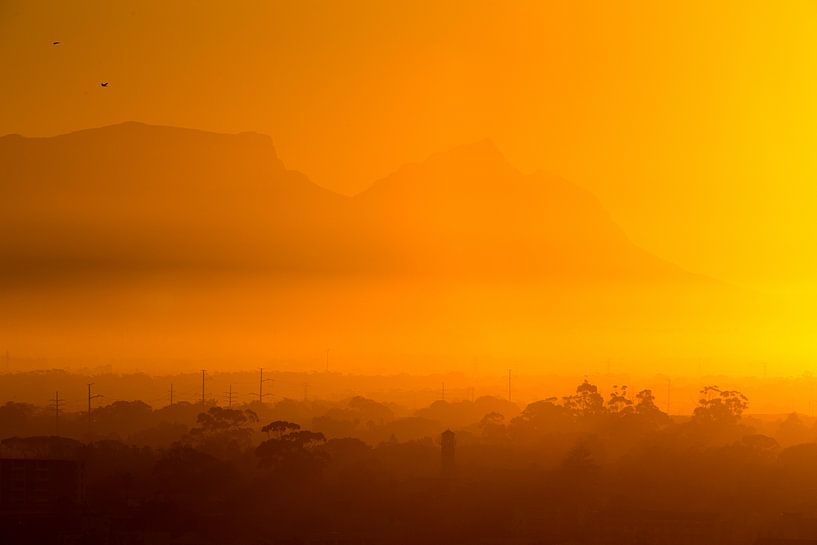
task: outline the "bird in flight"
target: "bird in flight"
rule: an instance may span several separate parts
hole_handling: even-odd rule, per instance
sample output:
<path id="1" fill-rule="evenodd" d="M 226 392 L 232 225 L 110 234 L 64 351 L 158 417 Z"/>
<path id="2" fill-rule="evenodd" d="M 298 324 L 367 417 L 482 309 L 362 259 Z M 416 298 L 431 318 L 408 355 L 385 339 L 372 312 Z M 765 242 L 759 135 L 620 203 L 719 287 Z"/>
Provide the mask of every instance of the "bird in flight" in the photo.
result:
<path id="1" fill-rule="evenodd" d="M 58 41 L 54 41 L 53 40 L 52 45 L 58 45 L 62 42 Z"/>
<path id="2" fill-rule="evenodd" d="M 108 86 L 108 82 L 102 82 L 99 84 L 103 87 L 107 87 Z"/>

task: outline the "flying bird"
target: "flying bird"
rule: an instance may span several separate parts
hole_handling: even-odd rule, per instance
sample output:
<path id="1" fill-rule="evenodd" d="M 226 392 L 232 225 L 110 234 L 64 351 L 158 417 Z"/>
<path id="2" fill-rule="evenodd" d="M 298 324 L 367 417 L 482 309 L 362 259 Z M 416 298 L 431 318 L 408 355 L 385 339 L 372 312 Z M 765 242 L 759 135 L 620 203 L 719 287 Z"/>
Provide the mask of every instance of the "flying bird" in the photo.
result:
<path id="1" fill-rule="evenodd" d="M 54 41 L 53 40 L 52 45 L 58 45 L 62 42 L 58 41 Z"/>
<path id="2" fill-rule="evenodd" d="M 102 82 L 99 84 L 103 87 L 107 87 L 108 86 L 108 82 Z"/>

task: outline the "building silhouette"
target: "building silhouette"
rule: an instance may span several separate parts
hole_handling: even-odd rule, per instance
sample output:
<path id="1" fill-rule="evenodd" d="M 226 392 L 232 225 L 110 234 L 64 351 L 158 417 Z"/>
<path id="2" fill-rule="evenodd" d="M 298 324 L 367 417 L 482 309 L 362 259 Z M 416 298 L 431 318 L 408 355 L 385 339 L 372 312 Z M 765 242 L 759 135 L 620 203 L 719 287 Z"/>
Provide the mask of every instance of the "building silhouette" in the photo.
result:
<path id="1" fill-rule="evenodd" d="M 62 510 L 80 502 L 82 477 L 80 465 L 76 461 L 66 460 L 38 459 L 19 459 L 7 458 L 0 460 L 0 511 L 35 512 Z"/>
<path id="2" fill-rule="evenodd" d="M 0 463 L 0 544 L 37 545 L 41 543 L 63 543 L 86 542 L 95 543 L 100 541 L 77 541 L 82 534 L 82 520 L 78 513 L 82 501 L 83 471 L 81 464 L 73 460 L 1 458 Z"/>

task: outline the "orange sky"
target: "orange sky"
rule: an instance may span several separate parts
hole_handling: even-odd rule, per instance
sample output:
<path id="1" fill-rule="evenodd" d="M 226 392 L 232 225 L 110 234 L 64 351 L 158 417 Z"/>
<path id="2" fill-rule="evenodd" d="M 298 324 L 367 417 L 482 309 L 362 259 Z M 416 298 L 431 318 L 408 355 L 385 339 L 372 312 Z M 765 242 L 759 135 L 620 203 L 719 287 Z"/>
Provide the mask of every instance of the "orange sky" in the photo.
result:
<path id="1" fill-rule="evenodd" d="M 0 3 L 0 133 L 47 135 L 128 120 L 228 131 L 255 130 L 272 135 L 283 161 L 326 187 L 351 194 L 402 165 L 458 144 L 490 136 L 513 163 L 525 171 L 548 169 L 592 190 L 637 243 L 692 270 L 757 287 L 795 291 L 817 287 L 817 262 L 809 255 L 817 240 L 817 163 L 813 150 L 817 113 L 817 5 L 813 2 L 330 2 L 108 1 L 56 2 L 6 0 Z"/>

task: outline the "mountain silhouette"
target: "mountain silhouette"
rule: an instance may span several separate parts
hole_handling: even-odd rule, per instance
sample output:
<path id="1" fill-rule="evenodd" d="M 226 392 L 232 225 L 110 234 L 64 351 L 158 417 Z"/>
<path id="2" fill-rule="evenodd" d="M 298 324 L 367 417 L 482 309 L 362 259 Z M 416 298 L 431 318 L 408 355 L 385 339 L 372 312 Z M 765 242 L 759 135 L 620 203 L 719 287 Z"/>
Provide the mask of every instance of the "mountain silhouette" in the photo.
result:
<path id="1" fill-rule="evenodd" d="M 491 141 L 486 140 L 432 156 L 423 163 L 406 166 L 355 197 L 359 212 L 381 234 L 383 246 L 398 248 L 398 254 L 404 259 L 416 259 L 420 267 L 463 274 L 469 271 L 479 271 L 488 276 L 528 276 L 564 280 L 600 279 L 632 281 L 674 280 L 691 281 L 693 276 L 633 245 L 591 194 L 558 177 L 542 173 L 524 175 L 509 164 Z"/>
<path id="2" fill-rule="evenodd" d="M 22 138 L 18 136 L 0 137 L 0 164 L 2 168 L 2 230 L 0 252 L 5 262 L 27 267 L 87 267 L 126 269 L 133 268 L 273 265 L 303 267 L 303 249 L 325 241 L 325 231 L 315 232 L 315 226 L 333 220 L 332 214 L 340 210 L 345 199 L 310 183 L 302 174 L 285 169 L 268 137 L 251 133 L 224 135 L 193 130 L 126 123 L 49 138 Z"/>
<path id="3" fill-rule="evenodd" d="M 8 270 L 49 271 L 80 269 L 137 271 L 169 267 L 245 268 L 293 273 L 334 272 L 446 275 L 498 278 L 523 276 L 555 281 L 696 281 L 700 279 L 634 246 L 591 194 L 560 178 L 542 173 L 524 175 L 511 166 L 489 140 L 434 155 L 422 163 L 407 165 L 353 197 L 341 196 L 311 183 L 303 174 L 285 168 L 268 137 L 253 133 L 228 135 L 130 122 L 48 138 L 28 138 L 12 135 L 0 138 L 0 189 L 5 197 L 0 204 L 0 257 Z"/>

